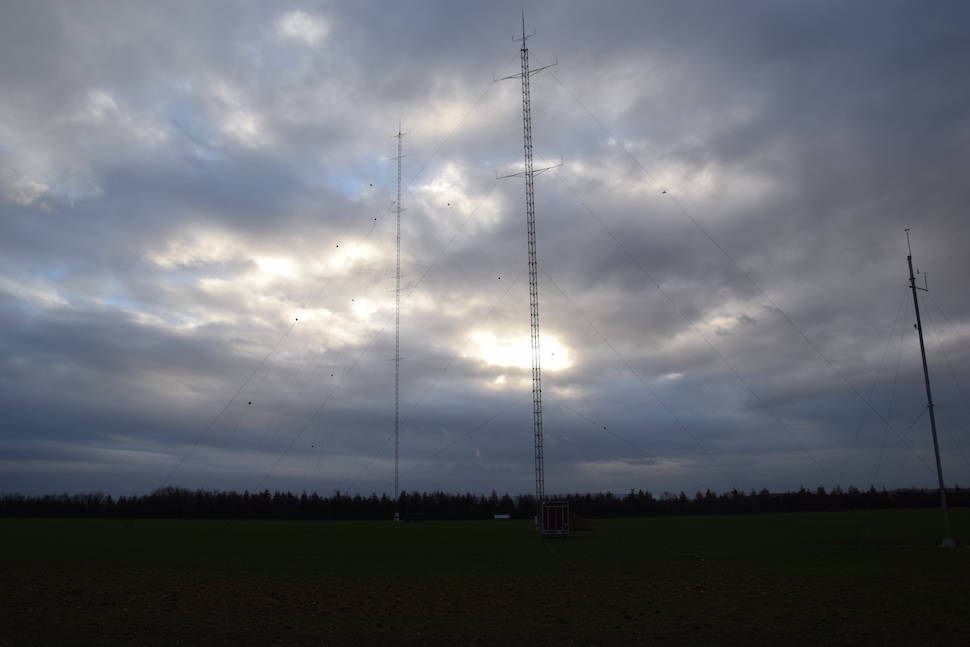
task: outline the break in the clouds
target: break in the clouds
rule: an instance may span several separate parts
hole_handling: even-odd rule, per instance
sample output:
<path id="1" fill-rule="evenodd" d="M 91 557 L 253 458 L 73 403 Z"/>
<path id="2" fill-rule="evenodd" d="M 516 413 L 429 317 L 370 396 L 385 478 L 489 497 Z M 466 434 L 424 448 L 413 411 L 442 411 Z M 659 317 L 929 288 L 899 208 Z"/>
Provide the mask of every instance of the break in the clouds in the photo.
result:
<path id="1" fill-rule="evenodd" d="M 519 4 L 481 3 L 6 3 L 0 32 L 0 491 L 92 490 L 139 493 L 165 483 L 195 487 L 388 491 L 392 483 L 395 139 L 400 119 L 404 130 L 401 486 L 416 489 L 530 492 L 533 484 L 526 247 L 522 180 L 495 178 L 521 169 L 521 107 L 518 81 L 492 81 L 518 71 Z M 905 227 L 912 227 L 915 262 L 930 278 L 922 304 L 947 479 L 964 485 L 970 476 L 970 305 L 967 292 L 970 189 L 969 9 L 962 3 L 831 2 L 533 3 L 526 5 L 533 65 L 559 64 L 532 78 L 536 158 L 562 164 L 536 180 L 548 491 L 882 485 L 934 485 L 935 477 L 906 265 Z"/>

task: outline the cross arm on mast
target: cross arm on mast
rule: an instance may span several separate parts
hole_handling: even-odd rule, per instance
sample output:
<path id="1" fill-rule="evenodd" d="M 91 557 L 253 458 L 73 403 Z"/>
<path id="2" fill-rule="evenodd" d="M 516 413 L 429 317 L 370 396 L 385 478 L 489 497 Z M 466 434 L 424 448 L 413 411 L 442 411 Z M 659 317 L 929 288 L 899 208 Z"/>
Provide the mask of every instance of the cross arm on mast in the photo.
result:
<path id="1" fill-rule="evenodd" d="M 541 168 L 533 169 L 531 173 L 533 176 L 537 176 L 547 171 L 562 167 L 564 163 L 561 158 L 559 163 Z M 496 174 L 496 179 L 506 179 L 516 177 L 525 177 L 527 171 L 521 171 L 500 176 Z"/>
<path id="2" fill-rule="evenodd" d="M 553 67 L 558 66 L 558 57 L 554 62 L 554 63 L 536 68 L 529 69 L 529 75 L 530 77 L 546 69 Z M 519 73 L 497 78 L 493 78 L 493 82 L 497 82 L 505 80 L 516 79 L 522 79 L 522 72 Z"/>

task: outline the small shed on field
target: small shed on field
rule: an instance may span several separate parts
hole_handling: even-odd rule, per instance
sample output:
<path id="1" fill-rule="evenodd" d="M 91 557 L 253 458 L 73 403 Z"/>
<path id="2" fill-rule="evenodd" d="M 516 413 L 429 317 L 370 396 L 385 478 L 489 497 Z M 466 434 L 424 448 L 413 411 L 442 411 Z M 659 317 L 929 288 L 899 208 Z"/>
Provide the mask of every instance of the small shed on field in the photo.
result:
<path id="1" fill-rule="evenodd" d="M 541 503 L 540 526 L 540 532 L 543 536 L 558 537 L 566 537 L 569 533 L 569 503 L 565 501 L 545 501 Z"/>

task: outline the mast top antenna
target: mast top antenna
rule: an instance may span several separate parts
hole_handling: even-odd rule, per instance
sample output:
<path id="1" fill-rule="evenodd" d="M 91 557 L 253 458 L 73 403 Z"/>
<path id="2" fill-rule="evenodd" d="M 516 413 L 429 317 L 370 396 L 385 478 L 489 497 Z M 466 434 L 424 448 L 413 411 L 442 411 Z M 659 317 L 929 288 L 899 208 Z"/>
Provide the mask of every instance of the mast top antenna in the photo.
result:
<path id="1" fill-rule="evenodd" d="M 526 42 L 528 38 L 535 35 L 535 30 L 528 34 L 526 33 L 525 26 L 524 7 L 522 10 L 522 38 L 513 38 L 513 42 L 522 42 L 522 49 L 526 51 L 527 47 Z"/>

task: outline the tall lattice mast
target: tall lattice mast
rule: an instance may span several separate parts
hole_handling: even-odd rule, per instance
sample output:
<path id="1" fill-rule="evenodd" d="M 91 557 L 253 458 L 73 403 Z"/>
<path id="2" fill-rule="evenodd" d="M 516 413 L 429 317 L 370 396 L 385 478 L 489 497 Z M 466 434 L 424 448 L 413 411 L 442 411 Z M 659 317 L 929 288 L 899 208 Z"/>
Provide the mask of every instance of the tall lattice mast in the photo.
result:
<path id="1" fill-rule="evenodd" d="M 401 215 L 402 211 L 401 196 L 402 164 L 402 144 L 403 136 L 400 120 L 397 136 L 397 172 L 396 213 L 396 247 L 395 298 L 395 356 L 394 360 L 395 370 L 394 397 L 394 491 L 395 511 L 399 498 L 399 398 L 400 376 L 400 305 L 401 283 Z M 395 512 L 396 519 L 399 512 Z"/>
<path id="2" fill-rule="evenodd" d="M 533 155 L 531 109 L 529 56 L 523 12 L 522 26 L 521 71 L 523 125 L 524 174 L 525 178 L 528 261 L 530 292 L 530 309 L 533 395 L 533 420 L 534 442 L 535 481 L 537 503 L 541 504 L 544 498 L 544 467 L 541 386 L 541 368 L 537 260 L 535 216 Z"/>
<path id="3" fill-rule="evenodd" d="M 544 498 L 544 469 L 541 382 L 541 368 L 538 287 L 538 276 L 535 219 L 534 180 L 531 109 L 529 53 L 526 30 L 525 32 L 524 10 L 522 15 L 521 78 L 523 129 L 524 175 L 525 183 L 528 261 L 530 296 L 531 349 L 534 449 L 535 481 L 537 507 L 541 505 Z"/>
<path id="4" fill-rule="evenodd" d="M 502 78 L 506 79 L 521 78 L 522 95 L 524 171 L 506 177 L 522 175 L 525 179 L 528 261 L 530 294 L 531 354 L 533 385 L 533 422 L 536 500 L 538 522 L 545 496 L 544 485 L 543 427 L 542 421 L 540 336 L 538 298 L 538 273 L 535 218 L 534 177 L 552 167 L 535 170 L 533 164 L 533 155 L 530 80 L 531 76 L 551 65 L 530 69 L 527 39 L 535 34 L 526 34 L 524 12 L 522 13 L 522 38 L 513 40 L 521 42 L 521 73 Z"/>

